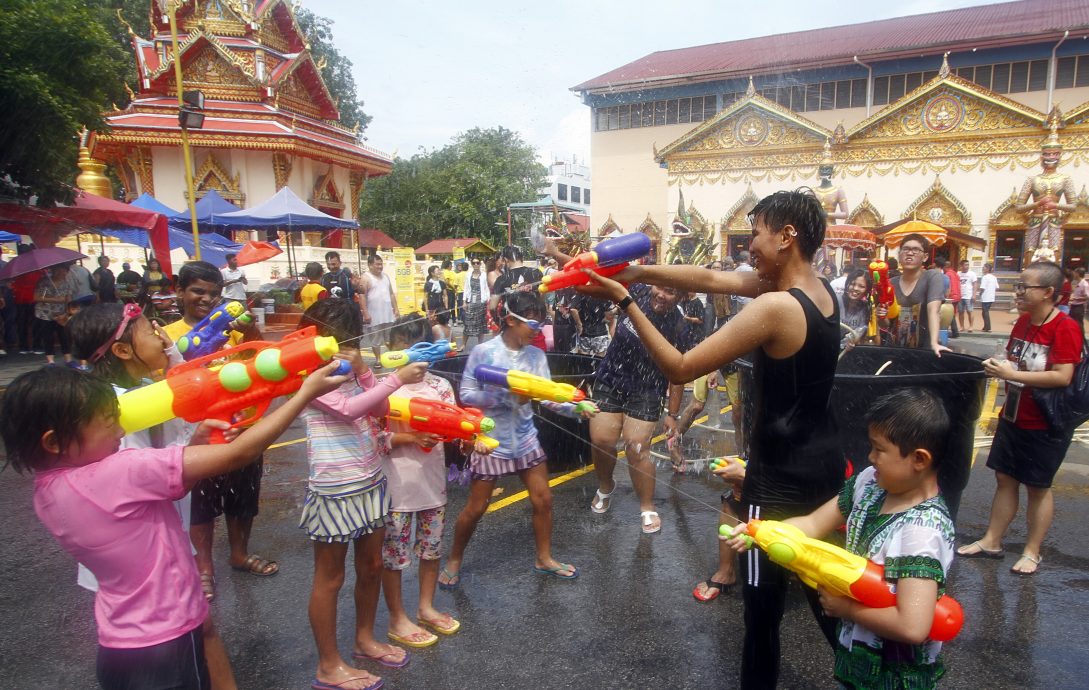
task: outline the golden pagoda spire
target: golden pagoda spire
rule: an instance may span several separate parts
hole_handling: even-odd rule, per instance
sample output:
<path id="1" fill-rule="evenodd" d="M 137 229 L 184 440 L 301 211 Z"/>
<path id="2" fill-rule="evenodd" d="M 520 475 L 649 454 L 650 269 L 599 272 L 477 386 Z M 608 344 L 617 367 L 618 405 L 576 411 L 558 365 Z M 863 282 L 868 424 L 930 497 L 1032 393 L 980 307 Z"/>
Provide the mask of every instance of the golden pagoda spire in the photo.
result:
<path id="1" fill-rule="evenodd" d="M 105 174 L 106 164 L 92 157 L 87 145 L 89 137 L 88 129 L 84 128 L 80 134 L 80 144 L 77 165 L 82 172 L 75 179 L 77 187 L 88 193 L 107 198 L 113 197 L 112 183 Z"/>

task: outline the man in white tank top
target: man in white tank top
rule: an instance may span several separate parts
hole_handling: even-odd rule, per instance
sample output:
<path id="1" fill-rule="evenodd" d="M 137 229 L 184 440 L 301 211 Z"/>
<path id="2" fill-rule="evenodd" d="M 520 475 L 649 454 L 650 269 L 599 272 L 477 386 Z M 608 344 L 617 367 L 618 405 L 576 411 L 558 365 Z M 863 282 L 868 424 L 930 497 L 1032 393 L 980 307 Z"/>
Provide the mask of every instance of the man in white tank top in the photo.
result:
<path id="1" fill-rule="evenodd" d="M 370 347 L 373 351 L 376 362 L 380 356 L 382 345 L 387 342 L 389 329 L 399 316 L 395 290 L 392 280 L 383 271 L 383 259 L 375 253 L 367 257 L 368 271 L 361 276 L 361 291 L 359 298 L 364 325 L 364 336 L 361 341 L 361 348 Z"/>

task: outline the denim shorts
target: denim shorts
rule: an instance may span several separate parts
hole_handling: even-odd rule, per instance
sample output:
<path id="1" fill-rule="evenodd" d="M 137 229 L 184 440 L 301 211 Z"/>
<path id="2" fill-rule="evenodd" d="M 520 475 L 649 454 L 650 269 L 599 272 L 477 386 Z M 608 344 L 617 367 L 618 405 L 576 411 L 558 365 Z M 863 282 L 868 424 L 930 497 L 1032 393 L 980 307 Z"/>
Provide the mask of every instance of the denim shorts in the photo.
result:
<path id="1" fill-rule="evenodd" d="M 645 421 L 657 422 L 661 418 L 665 396 L 652 389 L 644 388 L 633 390 L 626 390 L 611 386 L 597 381 L 593 387 L 593 399 L 603 413 L 622 413 L 629 417 Z"/>

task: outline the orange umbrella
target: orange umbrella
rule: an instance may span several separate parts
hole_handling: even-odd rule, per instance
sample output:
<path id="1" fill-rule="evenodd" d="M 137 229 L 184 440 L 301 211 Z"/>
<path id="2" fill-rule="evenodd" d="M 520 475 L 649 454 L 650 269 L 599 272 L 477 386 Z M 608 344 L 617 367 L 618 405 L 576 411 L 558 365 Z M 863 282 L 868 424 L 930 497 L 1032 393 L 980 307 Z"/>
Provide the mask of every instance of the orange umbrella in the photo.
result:
<path id="1" fill-rule="evenodd" d="M 871 250 L 876 249 L 876 240 L 872 232 L 855 225 L 828 225 L 825 236 L 823 245 L 832 248 Z"/>
<path id="2" fill-rule="evenodd" d="M 261 262 L 283 253 L 281 249 L 276 245 L 272 243 L 264 241 L 251 241 L 245 243 L 239 251 L 237 255 L 237 264 L 240 266 L 248 265 Z"/>
<path id="3" fill-rule="evenodd" d="M 918 234 L 924 237 L 934 246 L 943 246 L 948 238 L 948 230 L 928 221 L 910 220 L 884 234 L 882 238 L 885 246 L 891 249 L 899 246 L 905 236 L 912 234 Z"/>

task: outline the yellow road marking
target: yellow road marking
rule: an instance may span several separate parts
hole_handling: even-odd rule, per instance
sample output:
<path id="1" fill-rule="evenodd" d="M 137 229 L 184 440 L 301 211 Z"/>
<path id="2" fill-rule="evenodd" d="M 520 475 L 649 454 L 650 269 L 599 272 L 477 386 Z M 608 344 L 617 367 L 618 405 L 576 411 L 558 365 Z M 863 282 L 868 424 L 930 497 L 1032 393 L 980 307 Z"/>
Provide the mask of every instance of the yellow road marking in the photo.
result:
<path id="1" fill-rule="evenodd" d="M 528 491 L 523 490 L 490 504 L 486 511 L 488 513 L 496 511 L 529 497 Z M 586 466 L 560 476 L 550 479 L 548 483 L 550 487 L 558 485 L 584 475 L 594 470 L 594 466 L 592 463 Z M 666 439 L 665 433 L 651 438 L 651 446 Z M 707 414 L 693 421 L 693 424 L 701 424 L 709 419 Z M 720 410 L 720 415 L 732 410 L 732 405 L 728 405 Z M 617 455 L 617 460 L 626 457 L 626 451 L 620 451 Z"/>
<path id="2" fill-rule="evenodd" d="M 271 450 L 300 443 L 305 442 L 307 438 L 303 437 L 304 438 L 300 438 L 278 443 L 269 446 L 267 450 Z"/>

